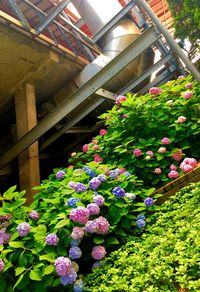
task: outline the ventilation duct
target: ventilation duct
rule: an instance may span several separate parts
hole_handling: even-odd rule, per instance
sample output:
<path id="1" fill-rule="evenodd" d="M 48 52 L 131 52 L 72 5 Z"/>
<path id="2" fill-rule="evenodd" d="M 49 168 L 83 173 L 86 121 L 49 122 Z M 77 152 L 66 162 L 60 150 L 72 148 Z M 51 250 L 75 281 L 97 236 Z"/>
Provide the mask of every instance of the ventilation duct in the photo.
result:
<path id="1" fill-rule="evenodd" d="M 141 33 L 132 20 L 127 17 L 124 17 L 100 39 L 98 43 L 102 50 L 102 54 L 97 57 L 93 62 L 86 66 L 82 72 L 75 78 L 75 82 L 78 87 L 80 87 L 93 76 L 104 67 L 131 43 L 137 39 Z M 93 34 L 94 34 L 113 18 L 113 16 L 119 12 L 123 8 L 117 0 L 72 0 L 73 5 L 74 5 L 86 24 L 87 24 Z M 104 88 L 111 91 L 116 92 L 132 79 L 133 79 L 139 75 L 153 63 L 154 55 L 153 51 L 150 47 L 142 54 L 136 58 L 124 69 L 105 85 Z"/>

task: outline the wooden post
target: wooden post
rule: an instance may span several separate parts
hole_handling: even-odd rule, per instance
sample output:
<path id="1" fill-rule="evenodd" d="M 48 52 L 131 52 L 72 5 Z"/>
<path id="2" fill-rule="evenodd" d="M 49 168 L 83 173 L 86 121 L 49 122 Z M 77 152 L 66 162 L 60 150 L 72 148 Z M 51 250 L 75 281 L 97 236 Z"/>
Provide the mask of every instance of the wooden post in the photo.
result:
<path id="1" fill-rule="evenodd" d="M 16 90 L 15 97 L 15 108 L 16 118 L 17 136 L 19 140 L 23 136 L 37 124 L 36 102 L 35 89 L 34 85 L 29 84 L 25 84 Z M 27 204 L 30 204 L 33 200 L 34 191 L 32 189 L 34 186 L 39 185 L 40 181 L 39 160 L 38 142 L 37 141 L 28 148 L 18 156 L 19 168 L 19 172 L 20 190 L 26 190 Z"/>

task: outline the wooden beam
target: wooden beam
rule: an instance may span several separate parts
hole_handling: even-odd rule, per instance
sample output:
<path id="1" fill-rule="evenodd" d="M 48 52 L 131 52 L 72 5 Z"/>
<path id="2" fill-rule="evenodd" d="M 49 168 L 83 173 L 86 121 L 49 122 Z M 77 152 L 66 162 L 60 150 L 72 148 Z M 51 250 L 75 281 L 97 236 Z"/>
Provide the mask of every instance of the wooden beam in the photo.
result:
<path id="1" fill-rule="evenodd" d="M 17 136 L 19 140 L 22 137 L 37 124 L 36 105 L 35 88 L 32 84 L 27 84 L 16 90 L 15 99 L 16 124 L 17 128 Z M 33 199 L 34 192 L 32 188 L 40 183 L 39 158 L 38 143 L 37 141 L 28 148 L 18 156 L 19 167 L 19 171 L 20 189 L 22 190 L 26 190 L 27 204 L 31 203 Z"/>

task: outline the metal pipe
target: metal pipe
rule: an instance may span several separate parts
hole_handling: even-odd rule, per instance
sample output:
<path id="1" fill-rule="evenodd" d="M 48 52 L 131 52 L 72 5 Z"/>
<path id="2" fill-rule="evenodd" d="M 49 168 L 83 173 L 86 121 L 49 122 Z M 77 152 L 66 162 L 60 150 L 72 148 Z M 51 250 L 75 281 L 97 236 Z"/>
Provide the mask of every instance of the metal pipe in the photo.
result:
<path id="1" fill-rule="evenodd" d="M 175 41 L 163 24 L 160 22 L 158 18 L 154 13 L 148 4 L 143 0 L 136 0 L 136 1 L 138 4 L 138 6 L 143 8 L 143 9 L 153 22 L 155 24 L 166 39 L 170 47 L 178 57 L 182 60 L 186 67 L 197 81 L 200 82 L 200 74 L 196 68 L 192 63 L 187 57 L 179 46 Z"/>

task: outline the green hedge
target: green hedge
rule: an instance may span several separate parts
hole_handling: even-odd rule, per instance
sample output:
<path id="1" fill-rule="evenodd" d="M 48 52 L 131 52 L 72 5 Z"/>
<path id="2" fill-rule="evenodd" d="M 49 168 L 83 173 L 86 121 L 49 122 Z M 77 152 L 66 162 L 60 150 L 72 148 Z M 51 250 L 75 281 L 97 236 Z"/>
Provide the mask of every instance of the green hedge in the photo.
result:
<path id="1" fill-rule="evenodd" d="M 85 291 L 99 292 L 102 291 L 132 291 L 136 292 L 143 291 L 147 292 L 166 291 L 178 291 L 178 287 L 186 288 L 190 291 L 200 291 L 200 259 L 200 207 L 199 203 L 200 199 L 200 182 L 183 188 L 175 197 L 164 203 L 160 212 L 154 215 L 149 219 L 151 224 L 148 223 L 147 232 L 143 234 L 141 238 L 130 238 L 130 241 L 121 249 L 113 253 L 102 263 L 102 267 L 98 268 L 86 278 L 85 287 Z"/>

